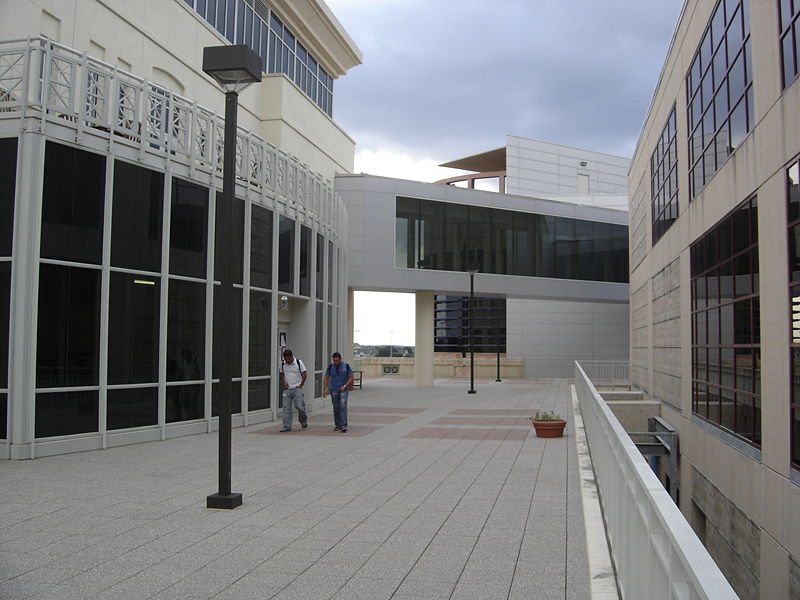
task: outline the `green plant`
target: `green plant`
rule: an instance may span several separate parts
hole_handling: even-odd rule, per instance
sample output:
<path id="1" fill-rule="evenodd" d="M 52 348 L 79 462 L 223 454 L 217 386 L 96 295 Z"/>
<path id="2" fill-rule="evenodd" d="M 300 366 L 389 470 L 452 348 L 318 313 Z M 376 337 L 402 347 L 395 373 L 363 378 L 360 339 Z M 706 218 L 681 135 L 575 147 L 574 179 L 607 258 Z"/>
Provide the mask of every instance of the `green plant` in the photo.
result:
<path id="1" fill-rule="evenodd" d="M 563 420 L 560 415 L 552 411 L 538 411 L 532 416 L 528 418 L 532 421 L 542 421 L 546 422 L 553 421 L 559 421 Z"/>

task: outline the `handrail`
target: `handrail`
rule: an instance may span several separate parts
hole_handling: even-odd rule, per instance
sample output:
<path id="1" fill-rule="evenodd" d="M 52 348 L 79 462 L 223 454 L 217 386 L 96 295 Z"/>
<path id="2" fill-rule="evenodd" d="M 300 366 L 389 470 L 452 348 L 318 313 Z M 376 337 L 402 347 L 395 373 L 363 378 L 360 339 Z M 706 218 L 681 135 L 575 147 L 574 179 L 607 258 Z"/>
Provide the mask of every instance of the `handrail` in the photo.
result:
<path id="1" fill-rule="evenodd" d="M 675 600 L 738 600 L 738 597 L 663 486 L 606 404 L 580 364 L 575 362 L 575 385 L 596 477 L 613 560 L 616 566 L 619 588 L 624 599 Z"/>

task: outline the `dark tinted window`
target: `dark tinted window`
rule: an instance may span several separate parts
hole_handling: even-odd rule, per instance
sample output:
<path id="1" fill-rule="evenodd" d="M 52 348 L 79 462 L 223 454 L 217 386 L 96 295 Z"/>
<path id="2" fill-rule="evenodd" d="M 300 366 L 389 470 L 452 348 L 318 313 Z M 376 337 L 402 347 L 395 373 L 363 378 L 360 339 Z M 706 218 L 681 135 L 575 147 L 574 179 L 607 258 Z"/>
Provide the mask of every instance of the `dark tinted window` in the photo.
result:
<path id="1" fill-rule="evenodd" d="M 170 248 L 169 271 L 173 274 L 204 278 L 206 273 L 207 232 L 208 206 L 208 189 L 178 179 L 174 177 L 172 185 L 170 228 Z"/>
<path id="2" fill-rule="evenodd" d="M 102 156 L 47 141 L 45 156 L 42 208 L 41 257 L 97 264 L 101 262 L 103 227 L 105 172 L 106 159 Z"/>
<path id="3" fill-rule="evenodd" d="M 271 358 L 271 324 L 270 320 L 271 312 L 270 294 L 253 291 L 250 296 L 249 369 L 249 376 L 266 375 L 270 374 Z"/>
<path id="4" fill-rule="evenodd" d="M 761 445 L 760 412 L 760 312 L 758 288 L 753 286 L 754 265 L 757 261 L 758 239 L 750 224 L 757 220 L 756 199 L 745 202 L 691 246 L 693 412 L 756 446 Z M 745 234 L 745 239 L 732 242 L 731 231 Z"/>
<path id="5" fill-rule="evenodd" d="M 112 430 L 151 425 L 157 424 L 158 395 L 158 388 L 124 389 L 108 390 L 107 395 L 107 429 Z"/>
<path id="6" fill-rule="evenodd" d="M 98 431 L 98 391 L 76 391 L 72 392 L 40 393 L 36 394 L 35 421 L 35 437 L 39 438 L 93 432 Z"/>
<path id="7" fill-rule="evenodd" d="M 279 216 L 279 263 L 278 267 L 279 275 L 279 290 L 286 292 L 293 293 L 294 281 L 293 277 L 294 273 L 294 221 L 285 216 Z"/>
<path id="8" fill-rule="evenodd" d="M 163 209 L 164 174 L 116 160 L 114 167 L 114 181 L 112 221 L 111 265 L 138 270 L 159 272 L 161 268 L 161 249 Z"/>
<path id="9" fill-rule="evenodd" d="M 12 252 L 14 207 L 16 172 L 17 141 L 15 137 L 6 139 L 0 139 L 0 256 L 10 256 Z"/>
<path id="10" fill-rule="evenodd" d="M 7 393 L 0 393 L 0 439 L 7 439 Z"/>
<path id="11" fill-rule="evenodd" d="M 10 334 L 10 290 L 11 262 L 0 262 L 0 388 L 8 388 L 8 382 Z"/>
<path id="12" fill-rule="evenodd" d="M 299 294 L 305 296 L 310 296 L 310 281 L 311 251 L 312 231 L 307 227 L 301 224 L 300 255 L 300 271 Z"/>
<path id="13" fill-rule="evenodd" d="M 169 285 L 168 319 L 167 330 L 167 380 L 174 381 L 198 380 L 203 378 L 204 369 L 205 317 L 205 284 L 174 280 L 170 280 Z"/>
<path id="14" fill-rule="evenodd" d="M 100 272 L 96 270 L 43 264 L 40 268 L 37 337 L 37 387 L 56 387 L 98 384 L 100 309 Z"/>
<path id="15" fill-rule="evenodd" d="M 166 423 L 200 419 L 204 417 L 204 385 L 200 384 L 186 385 L 168 386 L 166 392 Z"/>
<path id="16" fill-rule="evenodd" d="M 154 382 L 158 380 L 159 310 L 160 301 L 160 280 L 156 278 L 132 275 L 125 273 L 112 272 L 110 276 L 110 289 L 108 331 L 108 383 L 115 384 Z"/>
<path id="17" fill-rule="evenodd" d="M 250 264 L 251 286 L 272 289 L 272 246 L 273 236 L 272 232 L 273 222 L 273 213 L 269 210 L 256 205 L 252 205 L 251 224 L 251 246 L 250 253 L 251 259 Z"/>
<path id="18" fill-rule="evenodd" d="M 248 387 L 248 410 L 257 410 L 270 408 L 270 394 L 269 379 L 260 379 L 258 380 L 250 381 Z"/>
<path id="19" fill-rule="evenodd" d="M 317 233 L 316 238 L 316 290 L 315 294 L 317 299 L 323 299 L 324 291 L 324 244 L 325 244 L 323 236 Z"/>

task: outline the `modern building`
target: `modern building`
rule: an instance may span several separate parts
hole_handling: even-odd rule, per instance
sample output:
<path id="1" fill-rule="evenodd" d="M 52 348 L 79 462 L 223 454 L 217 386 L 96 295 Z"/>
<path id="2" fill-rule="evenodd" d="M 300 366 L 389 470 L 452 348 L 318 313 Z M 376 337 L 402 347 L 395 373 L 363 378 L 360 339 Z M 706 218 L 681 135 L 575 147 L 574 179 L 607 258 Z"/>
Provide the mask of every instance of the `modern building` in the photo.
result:
<path id="1" fill-rule="evenodd" d="M 332 350 L 348 348 L 352 338 L 352 289 L 417 292 L 416 378 L 420 385 L 432 385 L 436 296 L 463 296 L 468 289 L 467 263 L 477 265 L 475 291 L 505 305 L 505 354 L 523 359 L 528 377 L 569 375 L 575 358 L 628 358 L 627 212 L 600 206 L 352 174 L 354 142 L 332 119 L 333 82 L 362 60 L 358 49 L 323 1 L 265 3 L 260 0 L 167 0 L 139 3 L 99 0 L 76 3 L 26 1 L 0 4 L 0 225 L 0 365 L 0 431 L 8 458 L 27 458 L 139 442 L 215 430 L 221 341 L 233 347 L 234 426 L 273 420 L 280 408 L 276 373 L 280 347 L 289 345 L 315 375 L 308 394 L 311 405 L 320 405 L 322 371 Z M 233 260 L 226 265 L 217 252 L 221 182 L 223 93 L 201 69 L 203 47 L 229 43 L 245 43 L 261 56 L 265 78 L 240 96 Z M 510 185 L 556 177 L 560 187 L 525 187 L 527 192 L 588 196 L 619 193 L 619 171 L 626 160 L 511 136 L 518 158 Z M 235 310 L 223 316 L 214 296 L 227 269 L 233 278 Z M 497 332 L 486 331 L 497 350 Z"/>
<path id="2" fill-rule="evenodd" d="M 437 337 L 443 337 L 442 312 L 434 313 L 434 307 L 442 307 L 444 297 L 437 303 L 436 296 L 461 298 L 462 305 L 470 289 L 469 266 L 475 265 L 474 295 L 504 300 L 506 339 L 502 354 L 523 359 L 525 377 L 569 377 L 577 359 L 628 359 L 627 211 L 444 185 L 364 175 L 337 175 L 335 188 L 348 208 L 348 285 L 351 290 L 415 292 L 416 296 L 416 382 L 422 386 L 433 385 L 434 322 Z"/>
<path id="3" fill-rule="evenodd" d="M 0 3 L 0 87 L 0 365 L 0 429 L 7 458 L 24 458 L 159 439 L 215 429 L 219 342 L 227 336 L 234 349 L 234 425 L 272 420 L 276 414 L 278 348 L 289 344 L 314 375 L 318 397 L 322 370 L 332 349 L 341 347 L 345 320 L 347 211 L 333 189 L 334 173 L 352 171 L 354 142 L 332 119 L 333 81 L 362 60 L 358 49 L 324 3 L 313 0 L 267 3 L 260 0 L 161 0 L 157 2 L 24 0 Z M 230 43 L 246 43 L 262 57 L 264 80 L 240 96 L 234 216 L 235 240 L 231 264 L 221 264 L 216 251 L 222 158 L 222 92 L 201 69 L 203 47 Z M 224 269 L 232 269 L 236 309 L 225 317 L 213 301 Z"/>
<path id="4" fill-rule="evenodd" d="M 630 250 L 631 382 L 661 403 L 663 417 L 678 430 L 680 439 L 680 507 L 742 599 L 800 598 L 800 338 L 798 332 L 800 160 L 800 3 L 786 0 L 686 0 L 631 164 Z"/>

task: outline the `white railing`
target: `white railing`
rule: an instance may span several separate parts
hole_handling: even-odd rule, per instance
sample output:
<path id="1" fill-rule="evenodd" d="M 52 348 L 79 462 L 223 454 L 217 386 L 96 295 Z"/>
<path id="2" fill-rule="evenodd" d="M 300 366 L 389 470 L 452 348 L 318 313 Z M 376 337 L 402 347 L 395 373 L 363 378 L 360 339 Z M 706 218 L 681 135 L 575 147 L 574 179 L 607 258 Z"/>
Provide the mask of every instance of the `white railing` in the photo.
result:
<path id="1" fill-rule="evenodd" d="M 629 600 L 646 598 L 650 600 L 738 600 L 738 597 L 663 486 L 599 394 L 581 366 L 575 362 L 575 384 L 600 496 L 612 557 L 616 567 L 619 587 L 623 598 Z"/>
<path id="2" fill-rule="evenodd" d="M 603 360 L 581 360 L 577 361 L 594 385 L 613 386 L 624 386 L 629 385 L 629 361 Z"/>
<path id="3" fill-rule="evenodd" d="M 42 132 L 47 122 L 75 128 L 79 137 L 84 132 L 107 138 L 111 152 L 114 144 L 124 144 L 138 149 L 140 153 L 159 156 L 168 161 L 182 164 L 213 179 L 222 176 L 224 117 L 160 86 L 46 38 L 29 38 L 17 40 L 0 41 L 0 119 L 31 118 L 39 120 Z M 305 220 L 318 223 L 323 230 L 331 228 L 330 234 L 344 243 L 346 211 L 331 182 L 259 136 L 240 127 L 237 133 L 236 175 L 238 184 L 247 186 L 253 192 L 272 199 L 304 215 Z"/>

